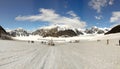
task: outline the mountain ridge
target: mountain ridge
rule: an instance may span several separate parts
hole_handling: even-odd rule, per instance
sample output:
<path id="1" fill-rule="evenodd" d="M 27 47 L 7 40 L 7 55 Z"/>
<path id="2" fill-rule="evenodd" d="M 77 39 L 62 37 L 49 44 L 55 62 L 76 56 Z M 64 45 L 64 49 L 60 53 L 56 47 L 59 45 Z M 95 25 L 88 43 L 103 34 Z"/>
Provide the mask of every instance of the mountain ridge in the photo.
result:
<path id="1" fill-rule="evenodd" d="M 82 30 L 84 29 L 79 29 L 71 28 L 67 26 L 47 26 L 39 28 L 34 31 L 30 33 L 28 33 L 28 31 L 21 28 L 22 29 L 19 28 L 8 32 L 12 35 L 11 36 L 17 37 L 15 36 L 24 36 L 35 35 L 39 35 L 45 37 L 50 37 L 48 36 L 57 37 L 71 37 L 80 35 L 93 34 L 103 34 L 109 31 L 109 29 L 107 28 L 101 28 L 94 26 L 90 28 L 86 29 Z"/>
<path id="2" fill-rule="evenodd" d="M 1 26 L 0 27 L 0 39 L 11 39 L 11 38 L 9 34 L 10 33 L 7 33 L 5 29 Z"/>

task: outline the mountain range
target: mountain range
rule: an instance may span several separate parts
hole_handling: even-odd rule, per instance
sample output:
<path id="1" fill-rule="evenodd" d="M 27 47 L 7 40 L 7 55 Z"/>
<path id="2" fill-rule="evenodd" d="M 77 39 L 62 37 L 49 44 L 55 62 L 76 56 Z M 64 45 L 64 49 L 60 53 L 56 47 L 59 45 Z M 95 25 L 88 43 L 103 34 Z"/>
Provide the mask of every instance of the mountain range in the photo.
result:
<path id="1" fill-rule="evenodd" d="M 47 27 L 42 27 L 38 29 L 37 29 L 34 31 L 30 33 L 28 31 L 21 28 L 16 29 L 14 30 L 8 31 L 9 34 L 14 37 L 19 36 L 24 36 L 35 35 L 39 35 L 45 37 L 50 37 L 48 36 L 55 37 L 71 37 L 81 35 L 97 34 L 103 34 L 109 31 L 109 29 L 107 28 L 99 28 L 95 26 L 92 27 L 87 29 L 78 29 L 72 28 L 65 26 L 45 26 Z"/>

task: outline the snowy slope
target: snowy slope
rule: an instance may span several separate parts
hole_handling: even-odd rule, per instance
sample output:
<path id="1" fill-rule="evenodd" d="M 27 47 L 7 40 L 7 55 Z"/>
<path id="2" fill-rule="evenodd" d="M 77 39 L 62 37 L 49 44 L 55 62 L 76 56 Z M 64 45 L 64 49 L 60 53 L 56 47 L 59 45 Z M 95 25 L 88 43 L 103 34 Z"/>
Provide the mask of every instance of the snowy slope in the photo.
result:
<path id="1" fill-rule="evenodd" d="M 120 39 L 120 33 L 116 33 L 114 34 L 102 35 L 94 37 L 93 39 L 99 39 L 103 40 L 108 39 Z"/>
<path id="2" fill-rule="evenodd" d="M 85 41 L 78 43 L 56 43 L 55 46 L 50 46 L 42 44 L 38 42 L 33 43 L 29 43 L 24 41 L 23 42 L 17 41 L 12 41 L 0 40 L 0 69 L 120 69 L 120 47 L 115 45 L 108 45 L 103 41 L 99 42 L 93 41 Z"/>

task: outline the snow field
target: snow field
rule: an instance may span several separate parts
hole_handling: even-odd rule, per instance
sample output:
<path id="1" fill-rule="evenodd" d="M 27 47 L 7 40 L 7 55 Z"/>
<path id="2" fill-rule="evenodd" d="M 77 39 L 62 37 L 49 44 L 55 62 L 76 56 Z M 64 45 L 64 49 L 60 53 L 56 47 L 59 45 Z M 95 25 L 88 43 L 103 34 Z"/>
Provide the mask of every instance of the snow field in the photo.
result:
<path id="1" fill-rule="evenodd" d="M 102 41 L 96 42 L 98 41 L 81 41 L 78 43 L 54 43 L 57 45 L 53 46 L 49 46 L 44 44 L 39 43 L 41 42 L 29 43 L 25 41 L 12 41 L 0 40 L 0 69 L 120 69 L 120 47 L 115 45 L 113 41 L 111 41 L 111 45 L 110 43 L 108 46 L 104 40 Z"/>

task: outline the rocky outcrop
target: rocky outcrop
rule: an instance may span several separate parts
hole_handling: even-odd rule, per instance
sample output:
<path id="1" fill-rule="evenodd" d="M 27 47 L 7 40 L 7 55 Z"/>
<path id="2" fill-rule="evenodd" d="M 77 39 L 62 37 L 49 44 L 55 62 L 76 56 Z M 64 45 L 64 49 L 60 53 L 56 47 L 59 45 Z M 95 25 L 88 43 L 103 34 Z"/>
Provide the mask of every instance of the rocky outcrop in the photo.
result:
<path id="1" fill-rule="evenodd" d="M 93 27 L 85 30 L 84 32 L 87 34 L 105 34 L 103 33 L 108 32 L 109 29 L 105 28 L 99 28 L 95 26 L 93 26 Z"/>
<path id="2" fill-rule="evenodd" d="M 76 34 L 79 33 L 80 34 L 80 32 L 76 31 L 78 32 L 77 33 L 74 31 L 71 29 L 62 30 L 58 30 L 58 27 L 53 27 L 55 28 L 47 29 L 41 29 L 37 30 L 31 34 L 36 35 L 40 35 L 44 37 L 49 37 L 47 36 L 56 37 L 63 36 L 64 37 L 68 37 L 77 36 L 79 34 Z"/>
<path id="3" fill-rule="evenodd" d="M 56 26 L 55 28 L 47 29 L 39 29 L 33 32 L 32 34 L 35 35 L 39 35 L 44 36 L 44 37 L 49 35 L 50 36 L 51 36 L 58 31 L 58 28 Z"/>
<path id="4" fill-rule="evenodd" d="M 55 34 L 58 36 L 71 37 L 79 35 L 72 30 L 70 29 L 67 30 L 61 31 L 59 31 Z"/>
<path id="5" fill-rule="evenodd" d="M 9 35 L 1 25 L 0 27 L 0 39 L 11 39 L 11 37 Z"/>
<path id="6" fill-rule="evenodd" d="M 120 25 L 116 25 L 118 26 L 113 27 L 111 30 L 106 33 L 105 34 L 105 35 L 110 34 L 116 33 L 120 33 Z"/>
<path id="7" fill-rule="evenodd" d="M 29 36 L 29 33 L 25 30 L 21 28 L 19 28 L 10 32 L 9 33 L 10 35 L 14 37 L 19 36 Z"/>

